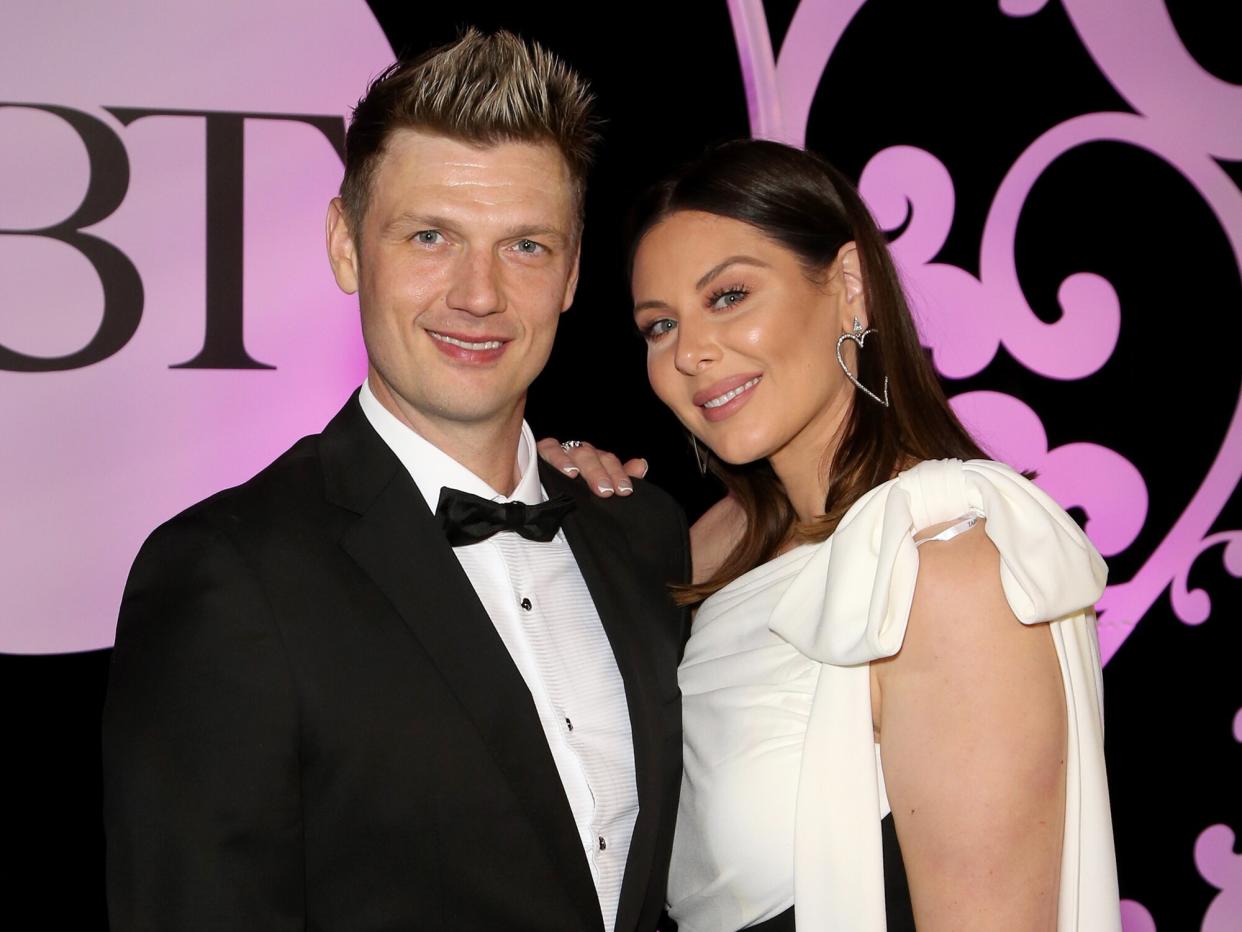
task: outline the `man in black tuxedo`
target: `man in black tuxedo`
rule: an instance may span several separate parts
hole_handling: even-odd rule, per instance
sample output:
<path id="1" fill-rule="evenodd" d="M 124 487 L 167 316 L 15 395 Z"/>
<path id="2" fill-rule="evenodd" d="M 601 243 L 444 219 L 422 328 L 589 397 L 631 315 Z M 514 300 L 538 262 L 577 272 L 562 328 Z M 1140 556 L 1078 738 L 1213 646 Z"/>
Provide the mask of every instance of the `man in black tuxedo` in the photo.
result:
<path id="1" fill-rule="evenodd" d="M 669 497 L 639 481 L 627 501 L 595 497 L 580 483 L 540 465 L 523 414 L 526 389 L 548 359 L 559 314 L 570 306 L 577 279 L 583 186 L 593 138 L 587 91 L 580 79 L 549 53 L 505 34 L 470 32 L 455 44 L 382 73 L 360 102 L 348 133 L 345 179 L 328 215 L 328 251 L 339 286 L 358 295 L 369 366 L 367 381 L 319 435 L 305 438 L 249 482 L 199 503 L 155 531 L 137 556 L 122 603 L 103 725 L 109 907 L 113 930 L 654 930 L 662 905 L 680 777 L 680 704 L 675 672 L 686 620 L 665 593 L 689 568 L 684 518 Z"/>

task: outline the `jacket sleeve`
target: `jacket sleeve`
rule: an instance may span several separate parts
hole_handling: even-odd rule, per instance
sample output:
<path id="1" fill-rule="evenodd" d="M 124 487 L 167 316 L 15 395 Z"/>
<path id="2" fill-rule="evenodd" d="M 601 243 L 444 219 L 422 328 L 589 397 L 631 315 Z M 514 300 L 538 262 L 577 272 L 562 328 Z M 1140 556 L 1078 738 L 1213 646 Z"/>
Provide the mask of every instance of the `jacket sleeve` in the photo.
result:
<path id="1" fill-rule="evenodd" d="M 170 929 L 303 929 L 304 871 L 298 764 L 298 713 L 289 669 L 262 586 L 233 543 L 199 517 L 183 515 L 156 531 L 138 554 L 123 596 L 103 718 L 104 815 L 107 840 L 107 886 L 112 931 Z"/>

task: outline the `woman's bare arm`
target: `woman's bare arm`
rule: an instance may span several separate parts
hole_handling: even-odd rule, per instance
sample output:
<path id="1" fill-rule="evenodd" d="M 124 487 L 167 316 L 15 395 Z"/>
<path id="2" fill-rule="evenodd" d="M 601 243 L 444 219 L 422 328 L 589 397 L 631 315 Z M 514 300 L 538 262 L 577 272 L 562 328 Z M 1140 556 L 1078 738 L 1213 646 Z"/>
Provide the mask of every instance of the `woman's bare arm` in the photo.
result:
<path id="1" fill-rule="evenodd" d="M 925 543 L 920 549 L 920 569 L 903 647 L 895 657 L 872 665 L 875 718 L 887 788 L 910 885 L 916 921 L 921 932 L 944 930 L 1055 930 L 1065 803 L 1066 711 L 1058 661 L 1047 625 L 1024 626 L 1013 616 L 1001 588 L 998 554 L 981 525 L 949 541 Z"/>

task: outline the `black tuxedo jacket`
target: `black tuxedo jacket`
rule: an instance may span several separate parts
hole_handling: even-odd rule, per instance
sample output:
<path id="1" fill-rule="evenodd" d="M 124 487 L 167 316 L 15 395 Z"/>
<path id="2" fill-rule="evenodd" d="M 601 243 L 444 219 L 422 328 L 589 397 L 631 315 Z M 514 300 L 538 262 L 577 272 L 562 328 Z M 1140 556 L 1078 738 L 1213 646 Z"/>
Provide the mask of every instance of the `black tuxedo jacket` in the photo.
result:
<path id="1" fill-rule="evenodd" d="M 152 533 L 136 560 L 123 598 L 104 717 L 104 768 L 109 908 L 113 931 L 158 930 L 592 930 L 603 928 L 597 897 L 566 797 L 528 690 L 411 478 L 366 420 L 354 397 L 320 435 L 305 438 L 251 481 L 199 503 Z M 685 517 L 664 493 L 641 482 L 626 500 L 597 499 L 580 483 L 545 469 L 541 477 L 550 494 L 569 493 L 578 503 L 563 525 L 615 654 L 630 711 L 640 808 L 615 923 L 619 932 L 654 929 L 662 906 L 681 771 L 680 696 L 675 675 L 688 618 L 669 599 L 665 585 L 688 574 Z"/>

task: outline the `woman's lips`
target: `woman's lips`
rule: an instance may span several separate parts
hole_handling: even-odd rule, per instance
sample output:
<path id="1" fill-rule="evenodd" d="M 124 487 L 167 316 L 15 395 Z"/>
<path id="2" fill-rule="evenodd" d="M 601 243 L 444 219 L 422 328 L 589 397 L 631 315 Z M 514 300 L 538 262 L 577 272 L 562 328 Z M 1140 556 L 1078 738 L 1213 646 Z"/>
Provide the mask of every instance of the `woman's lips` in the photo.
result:
<path id="1" fill-rule="evenodd" d="M 701 408 L 704 417 L 709 421 L 719 421 L 732 415 L 749 400 L 755 387 L 760 383 L 762 376 L 757 374 L 749 374 L 727 378 L 694 395 L 693 402 Z"/>

